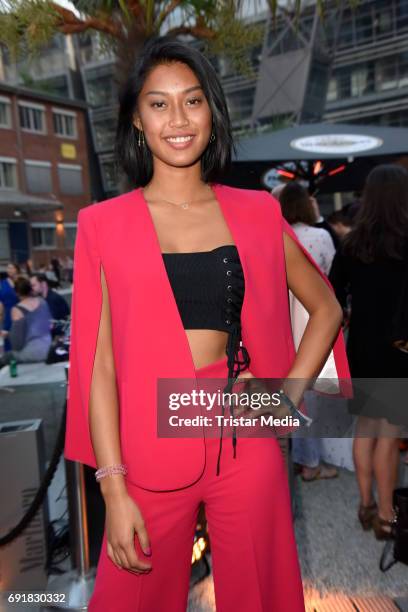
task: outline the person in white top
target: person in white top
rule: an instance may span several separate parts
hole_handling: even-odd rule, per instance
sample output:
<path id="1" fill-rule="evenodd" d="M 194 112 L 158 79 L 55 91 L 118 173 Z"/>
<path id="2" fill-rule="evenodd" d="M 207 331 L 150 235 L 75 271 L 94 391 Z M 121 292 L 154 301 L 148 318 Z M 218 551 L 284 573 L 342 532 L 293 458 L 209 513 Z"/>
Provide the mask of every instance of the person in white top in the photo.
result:
<path id="1" fill-rule="evenodd" d="M 289 182 L 279 194 L 279 199 L 284 217 L 291 225 L 299 240 L 316 262 L 322 271 L 328 276 L 336 250 L 329 232 L 324 229 L 313 227 L 316 220 L 316 213 L 310 197 L 306 189 L 296 182 Z M 338 475 L 336 468 L 322 464 L 322 447 L 320 438 L 302 438 L 292 437 L 292 457 L 294 462 L 301 466 L 302 480 L 309 481 L 324 478 L 331 478 Z M 290 293 L 290 305 L 292 321 L 292 329 L 296 347 L 299 345 L 308 316 L 306 311 L 300 302 Z"/>
<path id="2" fill-rule="evenodd" d="M 336 250 L 332 239 L 327 230 L 321 228 L 317 228 L 302 222 L 298 222 L 291 225 L 303 246 L 305 247 L 323 272 L 328 276 L 331 266 Z"/>

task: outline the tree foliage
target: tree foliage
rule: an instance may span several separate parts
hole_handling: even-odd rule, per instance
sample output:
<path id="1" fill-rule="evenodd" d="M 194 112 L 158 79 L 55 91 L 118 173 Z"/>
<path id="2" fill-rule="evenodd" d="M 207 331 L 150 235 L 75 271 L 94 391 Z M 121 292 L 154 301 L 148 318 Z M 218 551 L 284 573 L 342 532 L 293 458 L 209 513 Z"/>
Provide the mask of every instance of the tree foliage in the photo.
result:
<path id="1" fill-rule="evenodd" d="M 28 54 L 33 55 L 48 43 L 56 33 L 69 34 L 79 34 L 85 32 L 97 32 L 104 43 L 120 54 L 124 49 L 137 48 L 149 37 L 160 34 L 183 35 L 190 36 L 203 42 L 204 50 L 210 53 L 222 53 L 229 57 L 237 70 L 248 75 L 252 74 L 248 53 L 249 49 L 262 43 L 265 25 L 245 23 L 239 16 L 242 0 L 169 0 L 165 1 L 151 0 L 78 0 L 73 2 L 75 9 L 71 10 L 49 0 L 0 0 L 0 40 L 9 50 L 14 58 Z"/>

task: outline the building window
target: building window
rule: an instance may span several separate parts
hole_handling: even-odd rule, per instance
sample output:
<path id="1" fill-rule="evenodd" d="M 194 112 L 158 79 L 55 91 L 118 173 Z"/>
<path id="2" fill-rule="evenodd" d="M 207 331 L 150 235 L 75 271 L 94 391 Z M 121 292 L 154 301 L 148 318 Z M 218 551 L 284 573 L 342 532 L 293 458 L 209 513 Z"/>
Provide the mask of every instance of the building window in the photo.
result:
<path id="1" fill-rule="evenodd" d="M 77 124 L 76 113 L 53 108 L 53 119 L 54 133 L 58 136 L 69 138 L 77 138 Z"/>
<path id="2" fill-rule="evenodd" d="M 327 95 L 327 101 L 329 102 L 336 101 L 338 98 L 338 86 L 337 79 L 338 78 L 334 77 L 329 80 Z"/>
<path id="3" fill-rule="evenodd" d="M 75 223 L 64 223 L 65 237 L 65 247 L 67 248 L 74 249 L 76 237 L 77 229 L 77 224 Z"/>
<path id="4" fill-rule="evenodd" d="M 19 116 L 21 128 L 26 131 L 27 131 L 45 134 L 46 132 L 45 121 L 45 107 L 40 105 L 19 102 Z"/>
<path id="5" fill-rule="evenodd" d="M 25 160 L 25 173 L 28 191 L 34 193 L 52 193 L 52 186 L 51 163 L 45 161 Z"/>
<path id="6" fill-rule="evenodd" d="M 12 128 L 11 115 L 11 104 L 9 99 L 5 97 L 0 97 L 0 128 Z"/>
<path id="7" fill-rule="evenodd" d="M 368 71 L 366 66 L 362 65 L 354 69 L 351 73 L 351 97 L 358 97 L 362 95 L 367 91 L 368 77 Z"/>
<path id="8" fill-rule="evenodd" d="M 51 249 L 56 248 L 56 227 L 54 223 L 31 223 L 32 235 L 32 242 L 33 248 L 38 249 Z"/>
<path id="9" fill-rule="evenodd" d="M 0 189 L 17 189 L 17 180 L 16 163 L 16 159 L 12 158 L 4 157 L 0 157 Z"/>
<path id="10" fill-rule="evenodd" d="M 378 61 L 376 65 L 376 75 L 377 91 L 383 91 L 397 88 L 398 84 L 397 79 L 397 65 L 396 56 L 392 56 L 390 57 L 386 57 Z"/>
<path id="11" fill-rule="evenodd" d="M 408 52 L 406 51 L 399 54 L 398 58 L 399 78 L 399 87 L 404 87 L 408 85 Z"/>
<path id="12" fill-rule="evenodd" d="M 82 168 L 80 165 L 62 164 L 58 164 L 58 173 L 59 177 L 60 189 L 61 193 L 67 195 L 80 195 L 84 193 L 83 181 L 82 176 Z"/>

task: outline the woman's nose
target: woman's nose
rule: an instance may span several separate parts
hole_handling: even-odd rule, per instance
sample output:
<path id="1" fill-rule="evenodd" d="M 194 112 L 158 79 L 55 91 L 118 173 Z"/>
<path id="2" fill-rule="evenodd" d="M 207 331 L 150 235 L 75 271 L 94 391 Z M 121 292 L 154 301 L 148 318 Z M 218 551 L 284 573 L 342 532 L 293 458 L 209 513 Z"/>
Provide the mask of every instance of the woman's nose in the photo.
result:
<path id="1" fill-rule="evenodd" d="M 188 118 L 182 105 L 175 105 L 172 110 L 170 120 L 170 122 L 169 122 L 171 126 L 184 126 L 188 124 Z"/>

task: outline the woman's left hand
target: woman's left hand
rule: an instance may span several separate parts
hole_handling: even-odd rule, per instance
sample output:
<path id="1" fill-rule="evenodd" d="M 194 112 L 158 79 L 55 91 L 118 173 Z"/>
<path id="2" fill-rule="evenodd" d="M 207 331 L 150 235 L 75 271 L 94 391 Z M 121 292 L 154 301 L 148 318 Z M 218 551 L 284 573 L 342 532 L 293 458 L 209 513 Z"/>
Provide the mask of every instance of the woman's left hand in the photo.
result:
<path id="1" fill-rule="evenodd" d="M 282 418 L 290 415 L 288 407 L 284 402 L 277 405 L 272 402 L 272 395 L 276 393 L 276 389 L 269 386 L 267 380 L 258 379 L 257 383 L 256 378 L 248 369 L 239 375 L 233 387 L 232 392 L 237 394 L 238 400 L 233 410 L 236 417 L 243 416 L 250 418 L 256 418 L 262 415 L 272 415 L 277 418 Z M 251 407 L 251 402 L 246 401 L 241 403 L 239 399 L 242 394 L 254 394 L 258 395 L 256 408 Z M 262 406 L 258 406 L 260 394 L 268 394 L 271 399 L 269 403 L 262 403 Z M 246 384 L 245 379 L 250 380 L 249 385 Z M 255 379 L 253 383 L 251 379 Z M 237 385 L 236 389 L 233 388 Z"/>
<path id="2" fill-rule="evenodd" d="M 268 392 L 265 388 L 256 390 L 250 382 L 247 386 L 247 380 L 257 379 L 250 370 L 246 370 L 240 373 L 232 388 L 232 393 L 236 393 L 238 400 L 233 409 L 234 416 L 238 417 L 240 416 L 255 417 L 259 416 L 259 411 L 252 408 L 247 401 L 241 404 L 239 399 L 242 394 L 249 394 L 260 391 L 265 393 Z"/>

